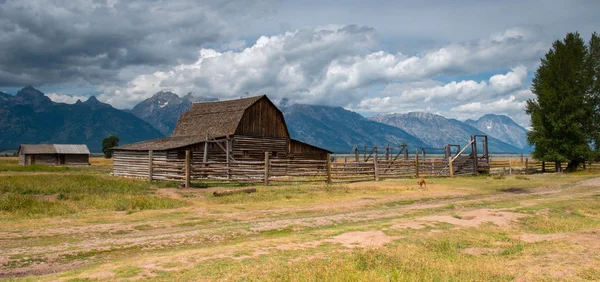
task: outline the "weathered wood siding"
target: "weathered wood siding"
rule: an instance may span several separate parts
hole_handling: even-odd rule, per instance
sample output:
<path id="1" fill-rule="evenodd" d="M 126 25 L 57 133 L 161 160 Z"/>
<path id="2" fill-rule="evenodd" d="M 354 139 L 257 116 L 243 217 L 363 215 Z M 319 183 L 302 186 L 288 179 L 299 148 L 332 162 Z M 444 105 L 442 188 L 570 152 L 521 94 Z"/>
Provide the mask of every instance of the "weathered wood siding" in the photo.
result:
<path id="1" fill-rule="evenodd" d="M 135 177 L 147 177 L 149 172 L 149 164 L 148 151 L 114 151 L 113 156 L 113 175 Z M 164 152 L 153 152 L 155 158 L 160 157 L 161 153 L 164 155 Z"/>
<path id="2" fill-rule="evenodd" d="M 233 142 L 233 151 L 232 153 L 235 160 L 265 160 L 264 152 L 271 152 L 271 158 L 282 159 L 287 158 L 288 144 L 288 138 L 282 138 L 256 137 L 236 135 Z"/>
<path id="3" fill-rule="evenodd" d="M 288 158 L 293 159 L 319 160 L 326 160 L 328 152 L 322 149 L 305 143 L 294 140 L 290 140 L 289 147 L 289 154 Z"/>
<path id="4" fill-rule="evenodd" d="M 37 155 L 32 155 L 32 164 L 55 165 L 59 164 L 58 163 L 58 155 L 52 154 L 35 154 Z"/>
<path id="5" fill-rule="evenodd" d="M 289 136 L 282 113 L 265 97 L 259 100 L 251 106 L 245 111 L 241 120 L 236 130 L 236 135 L 267 137 L 278 137 L 289 138 Z"/>
<path id="6" fill-rule="evenodd" d="M 64 155 L 64 159 L 65 161 L 64 165 L 89 165 L 89 155 Z"/>
<path id="7" fill-rule="evenodd" d="M 18 156 L 19 165 L 25 165 L 25 156 L 21 151 Z"/>

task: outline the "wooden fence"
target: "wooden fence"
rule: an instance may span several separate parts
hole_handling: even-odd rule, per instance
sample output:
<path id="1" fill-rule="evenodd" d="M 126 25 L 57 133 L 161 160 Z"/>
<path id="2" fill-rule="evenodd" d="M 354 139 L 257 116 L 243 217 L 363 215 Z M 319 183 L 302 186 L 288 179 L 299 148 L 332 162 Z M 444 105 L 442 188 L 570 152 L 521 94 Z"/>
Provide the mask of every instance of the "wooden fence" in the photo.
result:
<path id="1" fill-rule="evenodd" d="M 185 186 L 189 186 L 195 182 L 210 183 L 262 183 L 266 185 L 275 182 L 312 182 L 335 183 L 351 182 L 373 180 L 377 181 L 381 178 L 397 178 L 449 176 L 448 160 L 431 158 L 421 161 L 417 155 L 415 159 L 394 159 L 375 157 L 367 161 L 353 161 L 331 162 L 331 156 L 324 160 L 299 160 L 270 158 L 270 153 L 266 153 L 263 161 L 199 161 L 191 157 L 192 152 L 187 151 L 184 159 L 173 159 L 163 152 L 153 152 L 123 155 L 115 155 L 114 164 L 114 175 L 133 177 L 146 178 L 150 181 L 158 180 L 182 182 Z"/>
<path id="2" fill-rule="evenodd" d="M 522 163 L 518 158 L 516 159 L 495 159 L 490 161 L 491 168 L 490 173 L 495 174 L 501 173 L 508 174 L 524 174 L 547 173 L 556 173 L 556 167 L 555 162 L 532 160 L 525 158 Z M 594 162 L 587 162 L 582 168 L 586 170 L 595 171 L 600 170 L 600 163 Z M 568 162 L 561 162 L 561 170 L 563 171 L 568 167 Z"/>
<path id="3" fill-rule="evenodd" d="M 270 158 L 270 154 L 266 152 L 264 160 L 256 161 L 198 161 L 192 158 L 192 152 L 187 151 L 184 159 L 177 159 L 169 158 L 165 152 L 129 154 L 125 156 L 116 155 L 114 161 L 115 175 L 124 176 L 146 178 L 150 181 L 159 180 L 181 182 L 187 187 L 196 182 L 216 184 L 221 183 L 251 183 L 269 185 L 270 183 L 305 182 L 338 183 L 375 180 L 382 178 L 436 177 L 445 176 L 453 176 L 461 171 L 470 174 L 474 174 L 473 169 L 460 170 L 461 160 L 455 160 L 453 168 L 449 160 L 438 158 L 421 159 L 418 154 L 412 159 L 399 159 L 381 158 L 376 156 L 367 161 L 350 161 L 346 158 L 332 162 L 330 157 L 325 160 L 299 160 Z M 549 172 L 555 172 L 554 162 L 542 162 L 525 159 L 524 163 L 516 163 L 509 159 L 490 159 L 490 173 L 519 174 L 527 174 Z M 600 170 L 600 163 L 587 165 L 589 170 Z M 472 161 L 466 160 L 466 165 L 471 165 Z"/>

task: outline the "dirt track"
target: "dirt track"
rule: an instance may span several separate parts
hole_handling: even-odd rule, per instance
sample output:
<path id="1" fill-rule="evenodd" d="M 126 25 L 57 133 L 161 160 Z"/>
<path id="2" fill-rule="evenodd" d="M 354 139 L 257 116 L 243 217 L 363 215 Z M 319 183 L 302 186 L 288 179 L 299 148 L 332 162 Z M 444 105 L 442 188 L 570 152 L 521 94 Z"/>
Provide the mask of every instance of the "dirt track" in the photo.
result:
<path id="1" fill-rule="evenodd" d="M 420 203 L 420 197 L 402 195 L 380 199 L 363 199 L 349 202 L 280 209 L 238 211 L 223 215 L 215 214 L 200 207 L 186 211 L 197 217 L 222 217 L 228 219 L 225 224 L 215 223 L 209 228 L 199 228 L 193 224 L 182 224 L 182 219 L 167 219 L 154 221 L 150 223 L 94 223 L 78 226 L 53 227 L 47 228 L 40 225 L 38 229 L 25 232 L 0 232 L 0 264 L 13 266 L 0 271 L 0 277 L 14 277 L 49 274 L 80 267 L 89 263 L 109 260 L 112 256 L 102 256 L 103 252 L 143 253 L 180 248 L 200 248 L 233 240 L 248 240 L 259 233 L 284 230 L 298 230 L 344 224 L 387 220 L 391 221 L 391 229 L 419 228 L 432 227 L 432 223 L 445 222 L 460 228 L 475 227 L 488 222 L 506 229 L 526 215 L 514 212 L 509 208 L 493 209 L 470 206 L 470 204 L 483 201 L 490 202 L 501 202 L 518 201 L 523 206 L 534 206 L 539 199 L 562 197 L 584 197 L 597 194 L 600 188 L 600 178 L 595 178 L 572 185 L 544 187 L 486 195 L 467 195 L 463 192 L 451 193 L 432 193 L 426 201 Z M 332 238 L 296 244 L 283 244 L 278 248 L 310 248 L 322 242 L 337 242 L 349 247 L 379 246 L 397 238 L 383 234 L 380 230 L 343 234 Z M 531 242 L 569 238 L 581 244 L 593 245 L 598 236 L 576 234 L 553 234 L 545 237 L 532 234 L 524 234 L 521 240 Z M 175 189 L 165 189 L 157 194 L 172 197 L 180 197 L 182 193 L 190 193 L 194 191 L 179 191 Z M 453 204 L 455 216 L 449 216 L 445 210 L 434 210 Z M 269 253 L 268 247 L 257 247 L 251 256 Z M 484 254 L 490 250 L 471 249 L 466 251 L 476 255 Z M 223 253 L 203 258 L 234 257 L 232 253 Z M 403 200 L 412 200 L 417 202 L 404 205 L 388 205 Z"/>

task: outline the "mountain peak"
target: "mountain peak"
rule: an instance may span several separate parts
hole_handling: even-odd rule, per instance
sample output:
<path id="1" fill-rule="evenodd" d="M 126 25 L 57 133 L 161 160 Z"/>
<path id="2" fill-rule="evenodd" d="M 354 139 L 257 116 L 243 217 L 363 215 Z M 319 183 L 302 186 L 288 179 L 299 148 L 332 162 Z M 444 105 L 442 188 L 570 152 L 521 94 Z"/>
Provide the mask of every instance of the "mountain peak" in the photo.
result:
<path id="1" fill-rule="evenodd" d="M 101 102 L 94 96 L 93 95 L 89 97 L 88 100 L 80 104 L 89 106 L 93 109 L 96 109 L 105 107 L 109 107 L 111 108 L 113 107 L 109 104 Z"/>
<path id="2" fill-rule="evenodd" d="M 32 104 L 38 106 L 45 104 L 51 103 L 51 99 L 50 98 L 46 96 L 40 91 L 31 86 L 27 86 L 17 92 L 16 96 L 18 100 L 22 103 L 27 104 Z"/>
<path id="3" fill-rule="evenodd" d="M 94 95 L 90 96 L 86 102 L 87 103 L 100 103 Z"/>
<path id="4" fill-rule="evenodd" d="M 46 96 L 41 92 L 30 85 L 23 88 L 19 91 L 17 92 L 17 96 L 39 97 Z"/>
<path id="5" fill-rule="evenodd" d="M 156 93 L 151 97 L 154 98 L 159 98 L 168 99 L 176 97 L 178 98 L 180 97 L 176 94 L 170 91 L 160 91 Z"/>

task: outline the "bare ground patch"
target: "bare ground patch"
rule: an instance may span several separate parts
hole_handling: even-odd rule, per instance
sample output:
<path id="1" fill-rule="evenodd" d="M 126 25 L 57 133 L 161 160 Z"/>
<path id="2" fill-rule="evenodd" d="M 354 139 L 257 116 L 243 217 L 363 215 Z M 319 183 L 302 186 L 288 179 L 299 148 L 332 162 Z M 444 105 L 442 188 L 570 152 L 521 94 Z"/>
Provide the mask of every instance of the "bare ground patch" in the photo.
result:
<path id="1" fill-rule="evenodd" d="M 341 244 L 348 248 L 369 248 L 380 247 L 394 240 L 401 238 L 397 236 L 389 236 L 381 231 L 359 231 L 355 232 L 350 232 L 346 233 L 336 236 L 332 239 L 328 240 L 329 241 Z"/>
<path id="2" fill-rule="evenodd" d="M 421 217 L 416 219 L 417 221 L 436 222 L 443 222 L 463 227 L 476 227 L 484 223 L 490 222 L 499 227 L 509 227 L 512 223 L 520 218 L 529 216 L 525 214 L 488 209 L 479 209 L 477 210 L 469 211 L 460 213 L 456 216 L 444 215 Z"/>

